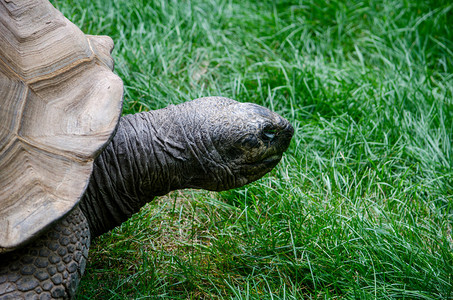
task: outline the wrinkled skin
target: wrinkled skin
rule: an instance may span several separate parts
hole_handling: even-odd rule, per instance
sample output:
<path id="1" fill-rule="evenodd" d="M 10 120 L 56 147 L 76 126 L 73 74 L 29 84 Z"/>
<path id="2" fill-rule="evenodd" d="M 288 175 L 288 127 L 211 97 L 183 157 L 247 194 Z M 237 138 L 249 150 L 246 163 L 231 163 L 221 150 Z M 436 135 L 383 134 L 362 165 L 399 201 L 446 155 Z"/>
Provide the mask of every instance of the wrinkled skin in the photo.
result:
<path id="1" fill-rule="evenodd" d="M 154 111 L 121 117 L 115 137 L 95 161 L 94 168 L 87 190 L 79 205 L 65 219 L 54 225 L 39 238 L 23 248 L 0 256 L 0 299 L 34 298 L 38 299 L 73 298 L 84 270 L 91 238 L 99 235 L 119 225 L 156 196 L 163 195 L 173 190 L 188 188 L 196 188 L 218 191 L 239 187 L 258 179 L 274 168 L 289 145 L 294 130 L 285 119 L 267 109 L 254 104 L 237 102 L 227 98 L 209 97 Z"/>

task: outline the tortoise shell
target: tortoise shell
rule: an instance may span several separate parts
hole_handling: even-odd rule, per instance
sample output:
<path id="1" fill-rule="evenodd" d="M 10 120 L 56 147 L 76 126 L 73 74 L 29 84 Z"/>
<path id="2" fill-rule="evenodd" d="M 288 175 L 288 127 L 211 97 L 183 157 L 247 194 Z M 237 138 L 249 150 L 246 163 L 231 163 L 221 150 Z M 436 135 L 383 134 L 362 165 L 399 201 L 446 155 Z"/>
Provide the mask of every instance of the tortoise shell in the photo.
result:
<path id="1" fill-rule="evenodd" d="M 0 252 L 12 250 L 37 236 L 51 224 L 69 213 L 82 197 L 91 174 L 94 159 L 110 139 L 115 129 L 121 112 L 123 87 L 121 79 L 112 72 L 113 63 L 110 54 L 113 44 L 109 37 L 86 36 L 46 0 L 19 1 L 9 0 L 0 0 Z"/>

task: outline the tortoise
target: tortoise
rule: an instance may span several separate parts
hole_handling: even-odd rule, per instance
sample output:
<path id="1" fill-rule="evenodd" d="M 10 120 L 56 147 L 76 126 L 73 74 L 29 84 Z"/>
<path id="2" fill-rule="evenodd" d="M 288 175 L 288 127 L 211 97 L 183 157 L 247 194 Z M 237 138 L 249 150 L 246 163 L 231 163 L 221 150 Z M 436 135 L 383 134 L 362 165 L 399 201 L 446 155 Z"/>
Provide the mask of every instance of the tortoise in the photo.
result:
<path id="1" fill-rule="evenodd" d="M 239 187 L 260 178 L 275 167 L 288 147 L 294 130 L 288 121 L 272 111 L 252 103 L 241 103 L 224 97 L 206 97 L 156 110 L 121 117 L 123 84 L 120 78 L 113 73 L 113 61 L 110 55 L 114 43 L 109 37 L 85 35 L 46 0 L 15 1 L 0 0 L 0 259 L 0 299 L 32 299 L 73 298 L 85 268 L 91 239 L 104 233 L 119 225 L 155 197 L 177 189 L 192 188 L 220 191 Z"/>

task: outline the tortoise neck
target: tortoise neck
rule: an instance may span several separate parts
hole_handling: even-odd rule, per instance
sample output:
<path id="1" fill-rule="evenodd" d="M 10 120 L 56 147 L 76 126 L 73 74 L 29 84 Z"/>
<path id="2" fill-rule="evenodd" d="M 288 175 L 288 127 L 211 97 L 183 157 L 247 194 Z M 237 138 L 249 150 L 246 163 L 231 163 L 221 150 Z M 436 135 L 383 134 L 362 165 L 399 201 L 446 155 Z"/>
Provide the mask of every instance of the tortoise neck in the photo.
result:
<path id="1" fill-rule="evenodd" d="M 185 130 L 182 125 L 185 114 L 176 106 L 170 106 L 164 109 L 121 117 L 115 136 L 95 161 L 91 179 L 80 205 L 87 218 L 90 225 L 91 235 L 95 237 L 114 228 L 126 220 L 154 197 L 166 194 L 170 191 L 190 186 L 187 174 L 194 172 L 200 167 L 200 163 L 188 149 L 188 142 Z"/>

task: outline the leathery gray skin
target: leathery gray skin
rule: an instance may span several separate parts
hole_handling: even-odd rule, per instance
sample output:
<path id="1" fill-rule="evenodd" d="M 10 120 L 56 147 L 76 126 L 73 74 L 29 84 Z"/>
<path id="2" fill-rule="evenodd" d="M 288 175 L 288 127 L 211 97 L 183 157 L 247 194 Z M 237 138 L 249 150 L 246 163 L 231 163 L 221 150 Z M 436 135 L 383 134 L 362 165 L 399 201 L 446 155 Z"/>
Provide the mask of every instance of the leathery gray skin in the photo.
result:
<path id="1" fill-rule="evenodd" d="M 217 97 L 207 97 L 154 111 L 121 117 L 115 136 L 95 161 L 92 175 L 85 194 L 80 203 L 67 217 L 50 227 L 48 231 L 26 246 L 13 252 L 0 255 L 0 299 L 36 299 L 73 298 L 85 267 L 91 238 L 95 237 L 119 225 L 156 196 L 160 196 L 177 189 L 192 188 L 220 191 L 242 186 L 260 178 L 275 167 L 288 147 L 294 130 L 287 120 L 265 108 L 252 103 L 240 103 L 230 99 Z"/>

